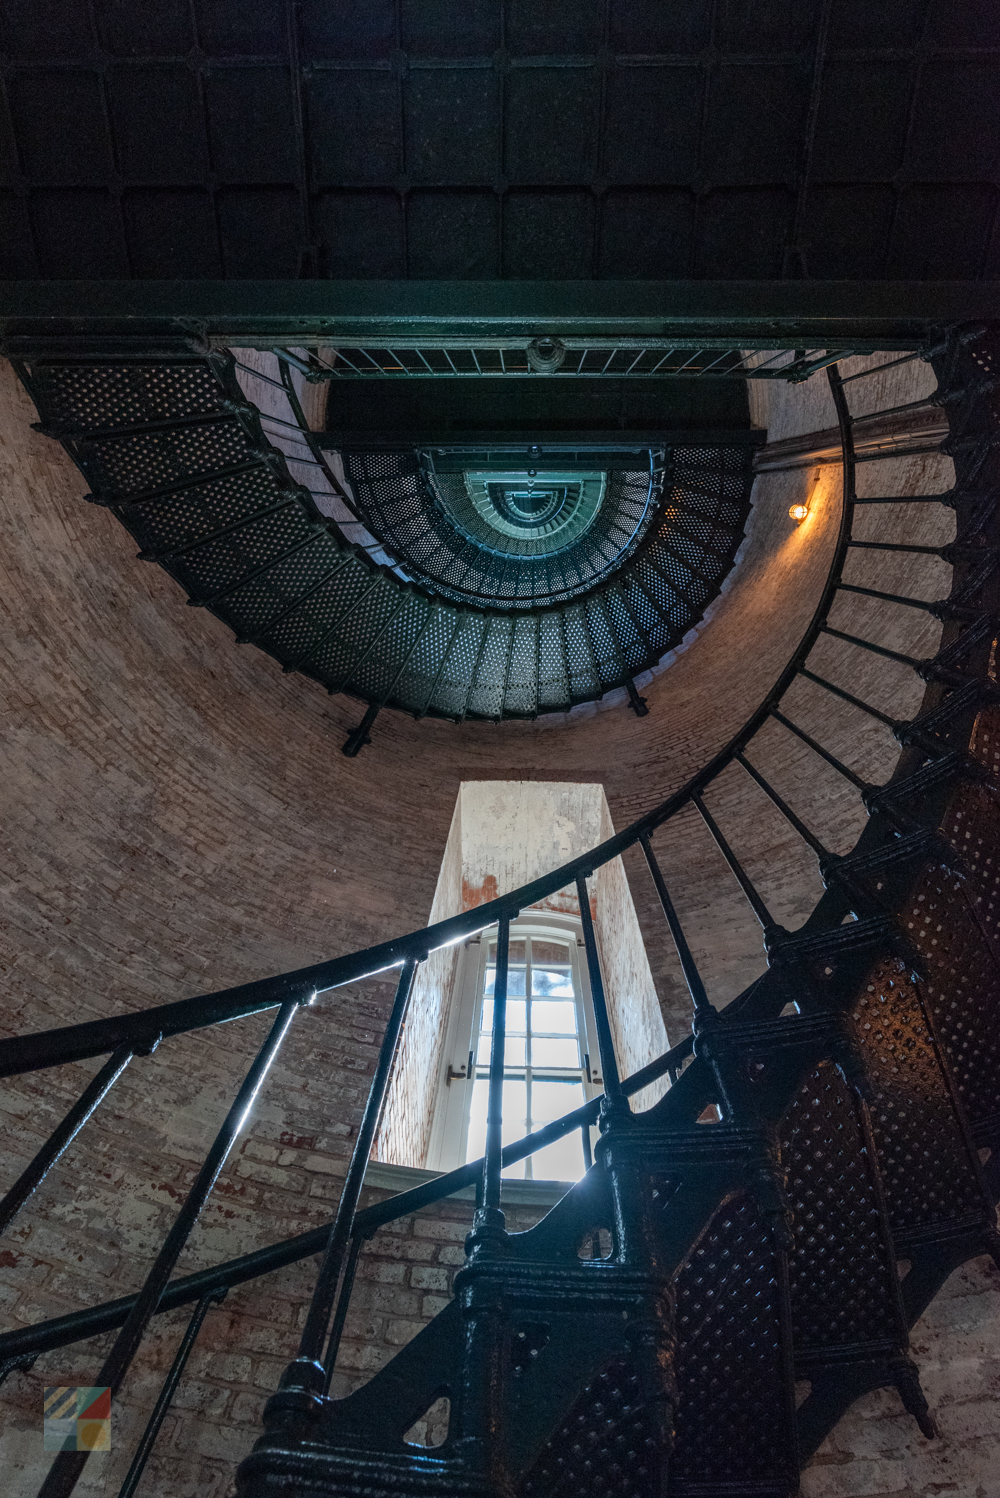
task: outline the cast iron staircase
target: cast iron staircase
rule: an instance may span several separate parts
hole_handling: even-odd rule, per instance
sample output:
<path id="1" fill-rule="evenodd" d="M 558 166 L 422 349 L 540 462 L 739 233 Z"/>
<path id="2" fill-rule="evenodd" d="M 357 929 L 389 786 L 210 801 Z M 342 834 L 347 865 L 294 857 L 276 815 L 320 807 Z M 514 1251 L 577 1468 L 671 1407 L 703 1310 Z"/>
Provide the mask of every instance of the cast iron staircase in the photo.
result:
<path id="1" fill-rule="evenodd" d="M 77 1128 L 131 1057 L 170 1034 L 280 1005 L 278 1018 L 142 1292 L 123 1301 L 0 1337 L 6 1371 L 85 1334 L 123 1327 L 98 1379 L 118 1387 L 156 1309 L 196 1300 L 196 1318 L 225 1287 L 326 1248 L 301 1348 L 266 1410 L 265 1433 L 237 1474 L 241 1498 L 297 1494 L 518 1498 L 600 1493 L 622 1498 L 790 1498 L 802 1465 L 855 1397 L 893 1385 L 928 1439 L 935 1431 L 907 1346 L 909 1329 L 957 1264 L 998 1249 L 994 1206 L 1000 1191 L 1000 905 L 995 853 L 1000 844 L 1000 699 L 996 671 L 1000 421 L 996 410 L 1000 335 L 979 328 L 951 330 L 930 350 L 949 417 L 957 484 L 944 496 L 857 498 L 847 382 L 831 373 L 844 441 L 845 502 L 838 554 L 811 627 L 773 691 L 732 742 L 669 800 L 586 856 L 489 905 L 374 949 L 221 994 L 6 1043 L 4 1075 L 114 1051 L 76 1111 Z M 334 1225 L 180 1281 L 169 1279 L 181 1248 L 296 1009 L 317 991 L 401 964 L 401 980 Z M 359 1213 L 360 1192 L 417 964 L 434 948 L 497 923 L 499 929 L 487 1158 Z M 944 620 L 940 649 L 932 659 L 909 662 L 928 685 L 920 715 L 905 724 L 813 673 L 806 662 L 840 590 L 857 505 L 887 503 L 950 504 L 957 519 L 951 596 L 939 603 L 903 600 Z M 607 1090 L 604 1097 L 514 1146 L 500 1147 L 507 939 L 516 912 L 576 880 Z M 479 1179 L 481 1192 L 454 1300 L 362 1389 L 339 1401 L 327 1394 L 359 1252 L 379 1226 Z M 693 1035 L 631 1079 L 618 1077 L 587 895 L 588 875 L 635 843 L 642 847 L 692 996 Z M 688 806 L 701 814 L 762 927 L 769 969 L 723 1011 L 711 1005 L 653 847 L 655 830 Z M 817 856 L 827 890 L 798 933 L 781 929 L 705 803 L 715 779 L 734 763 L 746 770 Z M 763 724 L 778 720 L 853 784 L 871 815 L 849 856 L 832 855 L 753 764 L 753 741 Z M 884 723 L 902 747 L 887 785 L 872 788 L 796 724 L 783 698 L 801 674 Z M 500 1209 L 502 1167 L 599 1118 L 601 1135 L 592 1169 L 535 1228 L 509 1235 Z M 0 1207 L 9 1222 L 72 1135 L 64 1125 Z M 444 1444 L 418 1449 L 403 1439 L 413 1423 L 445 1396 L 451 1405 Z M 70 1493 L 86 1455 L 60 1454 L 43 1486 L 43 1498 Z M 626 1099 L 663 1074 L 673 1085 L 651 1110 L 633 1115 Z"/>

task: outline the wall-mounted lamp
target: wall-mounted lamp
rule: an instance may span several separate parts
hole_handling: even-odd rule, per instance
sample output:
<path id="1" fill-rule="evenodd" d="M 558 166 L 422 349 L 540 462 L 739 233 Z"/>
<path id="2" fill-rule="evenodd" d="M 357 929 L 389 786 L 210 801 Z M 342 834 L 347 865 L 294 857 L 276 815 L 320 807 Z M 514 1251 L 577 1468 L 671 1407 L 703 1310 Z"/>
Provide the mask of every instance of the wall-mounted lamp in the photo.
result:
<path id="1" fill-rule="evenodd" d="M 809 505 L 802 503 L 798 503 L 792 505 L 789 509 L 789 516 L 798 524 L 805 520 L 809 513 Z"/>

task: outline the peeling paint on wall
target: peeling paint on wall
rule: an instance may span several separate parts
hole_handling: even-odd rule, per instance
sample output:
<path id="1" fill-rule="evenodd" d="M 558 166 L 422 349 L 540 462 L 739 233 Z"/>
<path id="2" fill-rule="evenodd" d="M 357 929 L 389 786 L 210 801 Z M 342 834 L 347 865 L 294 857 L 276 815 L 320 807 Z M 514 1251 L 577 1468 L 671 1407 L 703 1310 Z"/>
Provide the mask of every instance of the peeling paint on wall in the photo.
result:
<path id="1" fill-rule="evenodd" d="M 594 847 L 615 832 L 602 784 L 518 781 L 480 781 L 461 784 L 429 921 L 433 922 L 478 907 L 525 884 Z M 458 947 L 435 954 L 420 968 L 377 1147 L 377 1159 L 417 1167 L 425 1164 L 444 1055 L 444 1041 L 453 997 Z M 667 1050 L 667 1035 L 621 859 L 597 872 L 590 885 L 590 901 L 621 1072 L 628 1075 Z M 571 885 L 529 908 L 576 917 L 579 913 L 576 889 Z M 637 1105 L 647 1107 L 662 1094 L 664 1083 L 643 1092 Z"/>

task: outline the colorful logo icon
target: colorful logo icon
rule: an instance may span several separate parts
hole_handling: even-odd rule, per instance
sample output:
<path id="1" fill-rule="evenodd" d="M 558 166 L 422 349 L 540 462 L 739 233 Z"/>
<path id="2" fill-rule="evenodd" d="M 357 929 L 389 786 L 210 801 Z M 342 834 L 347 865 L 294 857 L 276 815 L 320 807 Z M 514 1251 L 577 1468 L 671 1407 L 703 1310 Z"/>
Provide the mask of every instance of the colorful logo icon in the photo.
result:
<path id="1" fill-rule="evenodd" d="M 54 1452 L 70 1450 L 101 1451 L 110 1449 L 111 1390 L 109 1386 L 46 1386 L 44 1390 L 43 1420 L 44 1450 Z"/>

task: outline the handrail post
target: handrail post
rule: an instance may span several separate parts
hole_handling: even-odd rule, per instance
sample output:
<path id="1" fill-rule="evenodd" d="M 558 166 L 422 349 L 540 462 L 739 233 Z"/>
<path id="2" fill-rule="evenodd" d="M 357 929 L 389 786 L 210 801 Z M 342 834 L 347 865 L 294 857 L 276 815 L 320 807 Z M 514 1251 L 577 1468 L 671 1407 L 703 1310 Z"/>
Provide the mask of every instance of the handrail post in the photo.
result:
<path id="1" fill-rule="evenodd" d="M 602 1120 L 621 1113 L 632 1113 L 621 1084 L 596 941 L 585 874 L 577 876 L 576 883 L 595 1021 L 599 1047 L 607 1106 L 602 1111 Z"/>
<path id="2" fill-rule="evenodd" d="M 226 1286 L 207 1292 L 198 1302 L 192 1315 L 137 1448 L 135 1455 L 118 1494 L 118 1498 L 131 1498 L 139 1484 L 147 1462 L 186 1366 L 190 1354 L 206 1314 L 212 1303 L 221 1303 L 228 1292 Z"/>
<path id="3" fill-rule="evenodd" d="M 505 916 L 498 922 L 497 951 L 494 980 L 493 1018 L 485 1149 L 482 1182 L 482 1203 L 475 1212 L 469 1247 L 471 1257 L 500 1252 L 506 1237 L 505 1220 L 500 1204 L 501 1200 L 503 1097 L 506 1027 L 506 1010 L 509 970 L 509 940 L 510 916 Z"/>
<path id="4" fill-rule="evenodd" d="M 90 1117 L 133 1058 L 138 1042 L 118 1048 L 87 1086 L 83 1093 L 0 1202 L 0 1235 L 5 1231 Z"/>
<path id="5" fill-rule="evenodd" d="M 404 961 L 396 992 L 337 1211 L 317 1280 L 297 1357 L 285 1370 L 278 1393 L 269 1404 L 272 1413 L 279 1410 L 283 1392 L 306 1391 L 310 1396 L 325 1395 L 332 1371 L 324 1365 L 324 1350 L 337 1288 L 346 1259 L 366 1170 L 383 1106 L 397 1046 L 408 1007 L 417 960 L 410 956 Z"/>
<path id="6" fill-rule="evenodd" d="M 678 955 L 682 970 L 693 1004 L 695 1021 L 713 1018 L 716 1012 L 709 998 L 666 885 L 658 862 L 653 851 L 648 833 L 642 833 L 639 840 Z"/>

